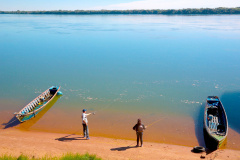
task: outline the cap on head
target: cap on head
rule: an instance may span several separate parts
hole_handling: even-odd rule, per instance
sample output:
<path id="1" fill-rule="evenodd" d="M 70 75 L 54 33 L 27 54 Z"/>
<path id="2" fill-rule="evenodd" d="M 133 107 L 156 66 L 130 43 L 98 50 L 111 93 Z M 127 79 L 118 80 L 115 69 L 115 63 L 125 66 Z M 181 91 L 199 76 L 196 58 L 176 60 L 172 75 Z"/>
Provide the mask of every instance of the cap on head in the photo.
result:
<path id="1" fill-rule="evenodd" d="M 83 112 L 87 111 L 87 109 L 83 109 Z"/>

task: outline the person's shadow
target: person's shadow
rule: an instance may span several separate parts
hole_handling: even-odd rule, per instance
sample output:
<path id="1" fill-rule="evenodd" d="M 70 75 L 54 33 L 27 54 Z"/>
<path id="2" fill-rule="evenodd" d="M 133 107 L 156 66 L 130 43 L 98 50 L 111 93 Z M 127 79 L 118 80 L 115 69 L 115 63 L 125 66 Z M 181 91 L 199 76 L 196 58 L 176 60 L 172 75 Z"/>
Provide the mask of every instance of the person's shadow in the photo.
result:
<path id="1" fill-rule="evenodd" d="M 82 138 L 85 138 L 83 137 L 78 137 L 80 136 L 73 134 L 72 134 L 62 137 L 54 139 L 62 142 L 69 142 L 75 140 L 87 140 Z"/>
<path id="2" fill-rule="evenodd" d="M 128 149 L 135 148 L 137 148 L 137 146 L 128 146 L 124 147 L 121 147 L 109 149 L 112 151 L 124 151 Z"/>

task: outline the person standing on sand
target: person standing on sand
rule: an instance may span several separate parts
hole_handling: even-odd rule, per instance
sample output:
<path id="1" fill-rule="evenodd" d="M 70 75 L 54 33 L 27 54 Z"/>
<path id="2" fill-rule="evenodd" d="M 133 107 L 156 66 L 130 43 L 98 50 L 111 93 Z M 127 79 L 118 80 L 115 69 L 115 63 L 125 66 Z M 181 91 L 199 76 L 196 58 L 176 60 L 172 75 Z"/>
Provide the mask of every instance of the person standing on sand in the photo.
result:
<path id="1" fill-rule="evenodd" d="M 85 136 L 87 140 L 91 139 L 89 138 L 89 134 L 88 123 L 87 116 L 91 115 L 93 113 L 86 114 L 86 111 L 88 110 L 84 109 L 83 108 L 82 119 L 83 130 L 84 138 Z"/>
<path id="2" fill-rule="evenodd" d="M 133 131 L 134 129 L 136 131 L 137 139 L 137 145 L 135 146 L 139 147 L 139 138 L 141 142 L 141 147 L 143 147 L 143 131 L 148 127 L 146 126 L 145 128 L 144 124 L 141 123 L 141 119 L 138 119 L 138 120 L 137 124 L 133 127 Z"/>

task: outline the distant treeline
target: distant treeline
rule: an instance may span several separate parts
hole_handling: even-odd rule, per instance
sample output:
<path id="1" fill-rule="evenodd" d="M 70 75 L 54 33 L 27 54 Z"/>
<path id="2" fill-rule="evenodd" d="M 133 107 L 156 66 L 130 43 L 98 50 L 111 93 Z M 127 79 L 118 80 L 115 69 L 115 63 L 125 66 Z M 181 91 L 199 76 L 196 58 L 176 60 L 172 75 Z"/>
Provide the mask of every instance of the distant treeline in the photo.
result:
<path id="1" fill-rule="evenodd" d="M 64 10 L 44 11 L 0 11 L 0 14 L 164 14 L 168 15 L 177 14 L 202 14 L 240 14 L 240 7 L 232 8 L 225 8 L 221 7 L 219 8 L 209 8 L 191 9 L 192 8 L 185 9 L 181 9 L 177 10 L 173 9 L 163 10 L 156 9 L 152 10 L 73 10 L 75 11 L 69 10 Z"/>

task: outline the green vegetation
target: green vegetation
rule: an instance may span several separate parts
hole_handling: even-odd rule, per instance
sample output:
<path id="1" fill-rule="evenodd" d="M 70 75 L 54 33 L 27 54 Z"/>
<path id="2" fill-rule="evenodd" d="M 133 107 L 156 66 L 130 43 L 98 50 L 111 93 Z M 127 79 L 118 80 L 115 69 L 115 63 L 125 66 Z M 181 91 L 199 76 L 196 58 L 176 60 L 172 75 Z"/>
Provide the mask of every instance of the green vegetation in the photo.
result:
<path id="1" fill-rule="evenodd" d="M 19 157 L 15 157 L 10 155 L 4 155 L 0 157 L 0 160 L 29 160 L 29 158 L 28 157 L 24 155 L 20 155 Z M 33 158 L 32 157 L 32 159 L 33 159 Z"/>
<path id="2" fill-rule="evenodd" d="M 12 157 L 14 156 L 6 155 L 0 156 L 0 160 L 101 160 L 101 158 L 97 158 L 96 155 L 90 155 L 87 153 L 83 155 L 77 154 L 79 153 L 75 154 L 69 153 L 67 154 L 66 154 L 60 157 L 50 157 L 46 156 L 41 158 L 29 157 L 25 155 L 21 155 L 18 157 Z"/>
<path id="3" fill-rule="evenodd" d="M 175 15 L 180 15 L 199 14 L 205 14 L 203 15 L 210 14 L 240 14 L 240 7 L 232 8 L 225 8 L 222 7 L 218 8 L 209 8 L 191 9 L 191 8 L 175 10 L 174 9 L 162 10 L 157 9 L 153 10 L 77 10 L 73 11 L 69 10 L 65 10 L 47 11 L 4 11 L 0 11 L 0 14 L 156 14 Z"/>

